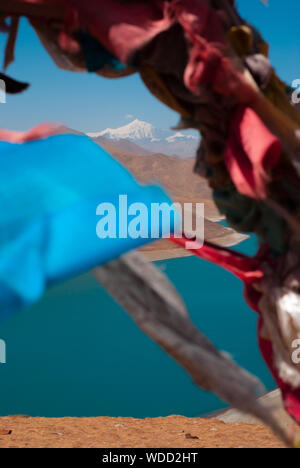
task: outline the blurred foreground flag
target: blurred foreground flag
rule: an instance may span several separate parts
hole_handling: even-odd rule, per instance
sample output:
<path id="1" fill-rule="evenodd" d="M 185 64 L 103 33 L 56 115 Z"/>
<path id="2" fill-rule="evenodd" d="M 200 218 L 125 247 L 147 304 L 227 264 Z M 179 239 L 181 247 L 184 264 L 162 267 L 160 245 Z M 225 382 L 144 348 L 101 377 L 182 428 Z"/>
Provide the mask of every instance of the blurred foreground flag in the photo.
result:
<path id="1" fill-rule="evenodd" d="M 48 127 L 43 126 L 24 134 L 0 131 L 0 319 L 22 305 L 30 305 L 41 297 L 47 286 L 87 271 L 98 265 L 108 262 L 127 252 L 153 240 L 153 234 L 158 237 L 166 236 L 173 231 L 179 221 L 177 213 L 169 216 L 156 216 L 151 212 L 154 205 L 156 215 L 158 206 L 171 207 L 172 203 L 166 194 L 157 186 L 140 186 L 127 170 L 87 137 L 70 134 L 51 135 Z"/>

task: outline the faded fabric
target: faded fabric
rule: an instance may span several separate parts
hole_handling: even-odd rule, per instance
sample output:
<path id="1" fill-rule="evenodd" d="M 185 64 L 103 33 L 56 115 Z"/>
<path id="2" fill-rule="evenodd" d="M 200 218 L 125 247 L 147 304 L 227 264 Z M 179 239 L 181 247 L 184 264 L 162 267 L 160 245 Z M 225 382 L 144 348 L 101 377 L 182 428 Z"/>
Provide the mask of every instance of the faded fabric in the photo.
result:
<path id="1" fill-rule="evenodd" d="M 281 390 L 285 407 L 288 413 L 300 424 L 300 387 L 295 388 L 290 383 L 285 381 L 280 377 L 278 368 L 276 367 L 275 358 L 274 345 L 272 341 L 272 337 L 265 337 L 263 316 L 260 304 L 262 297 L 259 286 L 260 282 L 265 278 L 265 266 L 274 267 L 274 262 L 270 257 L 268 249 L 264 247 L 260 249 L 256 257 L 252 258 L 228 249 L 215 246 L 211 244 L 207 243 L 202 247 L 197 248 L 197 244 L 192 245 L 189 239 L 189 250 L 201 258 L 217 264 L 233 274 L 243 281 L 245 287 L 244 292 L 245 298 L 248 304 L 253 310 L 259 314 L 258 331 L 258 339 L 261 352 L 276 382 Z M 184 248 L 187 248 L 187 241 L 184 237 L 180 239 L 173 237 L 171 241 Z"/>
<path id="2" fill-rule="evenodd" d="M 225 95 L 236 94 L 241 100 L 248 101 L 253 94 L 245 79 L 226 55 L 225 35 L 222 15 L 210 6 L 210 0 L 204 0 L 200 2 L 196 0 L 155 0 L 151 2 L 137 2 L 121 3 L 115 0 L 49 0 L 23 0 L 23 3 L 50 5 L 60 5 L 64 7 L 65 14 L 62 29 L 57 38 L 58 43 L 62 50 L 71 54 L 77 54 L 80 46 L 73 34 L 80 31 L 86 31 L 123 64 L 131 65 L 134 61 L 136 53 L 148 44 L 156 37 L 177 23 L 182 27 L 189 45 L 189 57 L 184 76 L 185 86 L 197 95 L 200 85 L 210 84 L 213 90 Z"/>
<path id="3" fill-rule="evenodd" d="M 252 109 L 241 106 L 236 109 L 230 124 L 230 132 L 225 154 L 225 162 L 229 173 L 238 191 L 242 194 L 251 198 L 264 199 L 268 196 L 267 186 L 270 179 L 269 171 L 278 165 L 281 154 L 282 146 L 280 141 L 268 130 Z"/>

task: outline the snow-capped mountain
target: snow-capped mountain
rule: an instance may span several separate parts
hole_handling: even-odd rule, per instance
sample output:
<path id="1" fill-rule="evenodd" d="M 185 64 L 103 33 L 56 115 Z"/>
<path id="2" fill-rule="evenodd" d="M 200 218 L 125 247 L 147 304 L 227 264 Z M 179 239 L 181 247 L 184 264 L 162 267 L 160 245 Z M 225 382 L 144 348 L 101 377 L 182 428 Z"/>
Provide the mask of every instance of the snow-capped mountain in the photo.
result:
<path id="1" fill-rule="evenodd" d="M 119 128 L 115 129 L 109 128 L 98 133 L 92 133 L 88 135 L 94 138 L 100 136 L 110 139 L 115 140 L 125 139 L 134 140 L 142 140 L 146 139 L 153 140 L 160 139 L 166 136 L 167 132 L 169 137 L 172 132 L 164 131 L 160 130 L 155 127 L 149 123 L 145 122 L 136 119 L 128 124 Z"/>
<path id="2" fill-rule="evenodd" d="M 148 123 L 137 119 L 132 122 L 119 128 L 113 129 L 109 128 L 97 133 L 88 133 L 88 136 L 96 140 L 103 138 L 114 141 L 126 140 L 135 144 L 153 153 L 162 153 L 168 155 L 175 155 L 183 157 L 193 157 L 197 149 L 199 142 L 199 138 L 192 134 L 184 134 L 180 132 L 175 132 L 159 129 Z"/>

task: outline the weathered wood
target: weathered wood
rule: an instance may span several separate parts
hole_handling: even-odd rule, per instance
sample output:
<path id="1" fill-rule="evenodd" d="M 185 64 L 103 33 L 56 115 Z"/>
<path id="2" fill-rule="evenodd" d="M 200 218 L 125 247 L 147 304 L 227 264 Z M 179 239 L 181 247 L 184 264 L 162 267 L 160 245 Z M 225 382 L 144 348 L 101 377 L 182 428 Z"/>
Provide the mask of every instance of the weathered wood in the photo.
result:
<path id="1" fill-rule="evenodd" d="M 128 313 L 142 330 L 159 345 L 184 368 L 199 387 L 213 392 L 230 405 L 242 411 L 257 417 L 267 424 L 287 443 L 291 443 L 287 430 L 273 414 L 271 410 L 257 399 L 261 385 L 257 379 L 231 361 L 227 355 L 217 350 L 214 346 L 191 322 L 184 304 L 176 291 L 165 276 L 154 266 L 146 261 L 141 254 L 134 252 L 100 268 L 94 269 L 94 274 L 99 281 Z"/>
<path id="2" fill-rule="evenodd" d="M 271 408 L 277 408 L 278 416 L 284 423 L 287 427 L 293 425 L 294 423 L 292 419 L 285 410 L 283 404 L 281 393 L 279 389 L 268 393 L 259 399 Z M 219 414 L 214 414 L 210 415 L 211 418 L 220 420 L 224 422 L 233 423 L 238 423 L 243 422 L 248 424 L 252 424 L 256 425 L 260 423 L 258 419 L 252 416 L 246 414 L 235 409 L 230 409 L 228 410 L 217 413 Z"/>

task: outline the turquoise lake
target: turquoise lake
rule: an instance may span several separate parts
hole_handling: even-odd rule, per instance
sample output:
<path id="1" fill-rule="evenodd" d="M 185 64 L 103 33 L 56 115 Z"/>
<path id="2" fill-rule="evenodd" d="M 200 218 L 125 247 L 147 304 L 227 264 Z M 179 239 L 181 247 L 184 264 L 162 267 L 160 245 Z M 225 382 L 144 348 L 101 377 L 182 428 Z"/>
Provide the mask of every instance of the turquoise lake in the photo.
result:
<path id="1" fill-rule="evenodd" d="M 0 337 L 7 342 L 7 364 L 0 366 L 0 382 L 1 388 L 0 415 L 22 414 L 50 417 L 75 416 L 114 416 L 151 417 L 178 414 L 189 416 L 198 416 L 226 407 L 216 397 L 198 389 L 182 369 L 143 334 L 121 308 L 109 297 L 92 276 L 88 274 L 50 290 L 39 304 L 29 310 L 23 311 L 1 324 Z M 256 333 L 257 316 L 245 304 L 242 297 L 242 284 L 228 273 L 215 266 L 196 258 L 185 258 L 165 261 L 156 263 L 170 278 L 184 298 L 193 321 L 215 344 L 218 348 L 229 352 L 235 360 L 260 378 L 268 390 L 273 389 L 275 385 L 258 351 Z M 254 242 L 250 240 L 243 243 L 239 249 L 251 253 L 255 250 Z"/>

